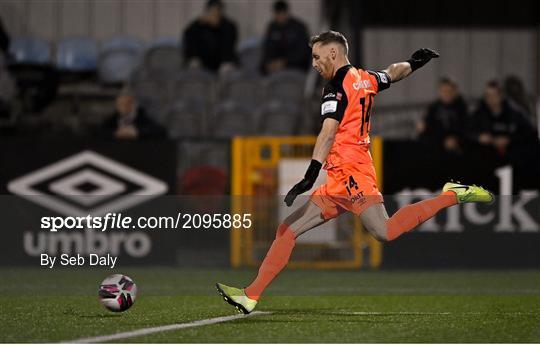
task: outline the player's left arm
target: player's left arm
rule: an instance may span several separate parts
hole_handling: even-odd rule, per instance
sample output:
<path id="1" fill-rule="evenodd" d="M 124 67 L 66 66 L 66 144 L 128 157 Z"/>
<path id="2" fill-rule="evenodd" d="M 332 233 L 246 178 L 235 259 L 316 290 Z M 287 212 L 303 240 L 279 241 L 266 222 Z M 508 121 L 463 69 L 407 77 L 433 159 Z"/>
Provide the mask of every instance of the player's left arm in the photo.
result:
<path id="1" fill-rule="evenodd" d="M 410 75 L 411 73 L 427 64 L 431 59 L 439 57 L 439 54 L 433 50 L 427 48 L 423 48 L 416 51 L 412 54 L 411 58 L 404 62 L 393 63 L 384 70 L 382 71 L 390 77 L 392 83 L 399 81 Z"/>

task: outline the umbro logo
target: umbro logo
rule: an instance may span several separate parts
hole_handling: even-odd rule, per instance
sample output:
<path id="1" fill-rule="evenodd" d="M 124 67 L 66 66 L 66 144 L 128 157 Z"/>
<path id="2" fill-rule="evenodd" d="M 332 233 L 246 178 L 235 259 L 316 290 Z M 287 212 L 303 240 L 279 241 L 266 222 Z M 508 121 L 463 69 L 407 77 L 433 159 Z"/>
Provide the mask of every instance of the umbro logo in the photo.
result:
<path id="1" fill-rule="evenodd" d="M 9 182 L 7 187 L 9 191 L 42 206 L 67 216 L 85 216 L 89 214 L 96 216 L 129 208 L 167 192 L 168 188 L 167 183 L 92 151 L 83 151 L 25 175 Z"/>

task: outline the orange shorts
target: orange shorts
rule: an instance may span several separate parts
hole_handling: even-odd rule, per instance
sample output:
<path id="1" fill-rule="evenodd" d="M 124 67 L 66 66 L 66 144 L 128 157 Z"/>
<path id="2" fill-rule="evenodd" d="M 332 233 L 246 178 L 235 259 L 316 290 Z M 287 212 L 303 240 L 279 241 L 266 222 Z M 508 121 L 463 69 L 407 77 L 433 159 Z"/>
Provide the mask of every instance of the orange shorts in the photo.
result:
<path id="1" fill-rule="evenodd" d="M 383 203 L 383 198 L 377 186 L 375 169 L 371 163 L 367 164 L 356 164 L 344 165 L 333 167 L 327 170 L 327 182 L 315 190 L 311 196 L 311 200 L 320 208 L 324 219 L 329 219 L 334 218 L 346 211 L 352 212 L 356 215 L 360 215 L 365 209 L 374 204 Z"/>

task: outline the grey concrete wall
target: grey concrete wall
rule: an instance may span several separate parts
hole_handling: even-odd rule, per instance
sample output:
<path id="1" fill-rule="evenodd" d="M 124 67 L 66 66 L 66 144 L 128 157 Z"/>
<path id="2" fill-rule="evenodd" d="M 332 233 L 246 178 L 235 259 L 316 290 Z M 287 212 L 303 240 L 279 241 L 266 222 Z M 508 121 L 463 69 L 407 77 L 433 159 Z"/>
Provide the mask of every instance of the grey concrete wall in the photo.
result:
<path id="1" fill-rule="evenodd" d="M 479 29 L 441 29 L 437 30 L 427 29 L 423 30 L 397 29 L 372 29 L 364 31 L 364 67 L 371 69 L 383 69 L 391 63 L 406 60 L 415 49 L 423 47 L 431 47 L 440 52 L 441 57 L 420 70 L 405 81 L 392 86 L 392 90 L 387 91 L 385 96 L 378 99 L 378 104 L 396 104 L 419 103 L 432 100 L 436 95 L 436 83 L 441 76 L 450 76 L 458 82 L 463 93 L 471 97 L 481 96 L 486 81 L 493 79 L 501 79 L 513 73 L 523 80 L 528 91 L 533 95 L 538 94 L 538 44 L 540 44 L 536 30 L 499 29 L 495 30 Z"/>
<path id="2" fill-rule="evenodd" d="M 63 37 L 73 35 L 87 35 L 102 40 L 120 34 L 130 34 L 147 41 L 155 37 L 166 36 L 178 37 L 187 25 L 200 14 L 207 0 L 0 0 L 0 14 L 8 31 L 12 36 L 27 35 L 39 36 L 54 43 Z M 227 15 L 237 21 L 241 39 L 262 35 L 271 16 L 273 0 L 225 0 Z M 289 0 L 292 13 L 306 22 L 311 32 L 315 32 L 318 28 L 320 16 L 320 0 Z"/>

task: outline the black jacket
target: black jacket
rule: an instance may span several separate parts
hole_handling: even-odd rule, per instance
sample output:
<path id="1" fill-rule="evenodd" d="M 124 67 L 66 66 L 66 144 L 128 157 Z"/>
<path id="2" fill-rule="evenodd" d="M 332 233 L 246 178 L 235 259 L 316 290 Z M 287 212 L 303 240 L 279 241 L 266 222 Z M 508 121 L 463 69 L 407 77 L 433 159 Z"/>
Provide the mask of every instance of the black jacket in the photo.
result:
<path id="1" fill-rule="evenodd" d="M 3 23 L 0 17 L 0 52 L 5 54 L 6 55 L 7 55 L 9 47 L 10 42 L 10 38 L 7 32 L 5 31 Z"/>
<path id="2" fill-rule="evenodd" d="M 470 133 L 476 137 L 481 133 L 485 132 L 494 136 L 503 135 L 508 136 L 513 141 L 518 141 L 529 140 L 535 137 L 535 131 L 523 115 L 512 108 L 506 100 L 502 103 L 502 110 L 500 114 L 494 114 L 489 108 L 485 102 L 482 100 L 473 115 L 470 124 Z"/>
<path id="3" fill-rule="evenodd" d="M 139 135 L 138 139 L 154 139 L 163 138 L 167 135 L 165 129 L 148 117 L 144 109 L 138 106 L 136 115 L 132 123 L 133 126 L 137 128 Z M 114 135 L 119 126 L 119 114 L 115 112 L 103 122 L 101 126 L 101 135 L 106 138 L 115 138 Z"/>
<path id="4" fill-rule="evenodd" d="M 268 25 L 264 39 L 263 56 L 261 63 L 261 68 L 263 72 L 266 64 L 276 59 L 287 59 L 286 67 L 305 70 L 309 67 L 311 56 L 310 49 L 308 45 L 309 39 L 306 26 L 300 21 L 291 17 L 283 26 L 274 21 Z"/>
<path id="5" fill-rule="evenodd" d="M 218 27 L 212 27 L 198 20 L 191 23 L 184 33 L 182 45 L 186 62 L 193 58 L 197 58 L 201 60 L 203 66 L 208 69 L 213 71 L 217 71 L 222 63 L 227 62 L 237 63 L 237 58 L 235 50 L 238 35 L 236 26 L 233 22 L 223 16 Z"/>
<path id="6" fill-rule="evenodd" d="M 446 104 L 438 100 L 432 103 L 428 108 L 428 110 L 424 120 L 426 126 L 424 132 L 421 132 L 420 139 L 435 144 L 441 144 L 446 137 L 451 135 L 455 136 L 461 141 L 465 137 L 466 127 L 468 117 L 467 110 L 467 106 L 464 100 L 461 96 L 458 96 L 452 103 Z"/>

